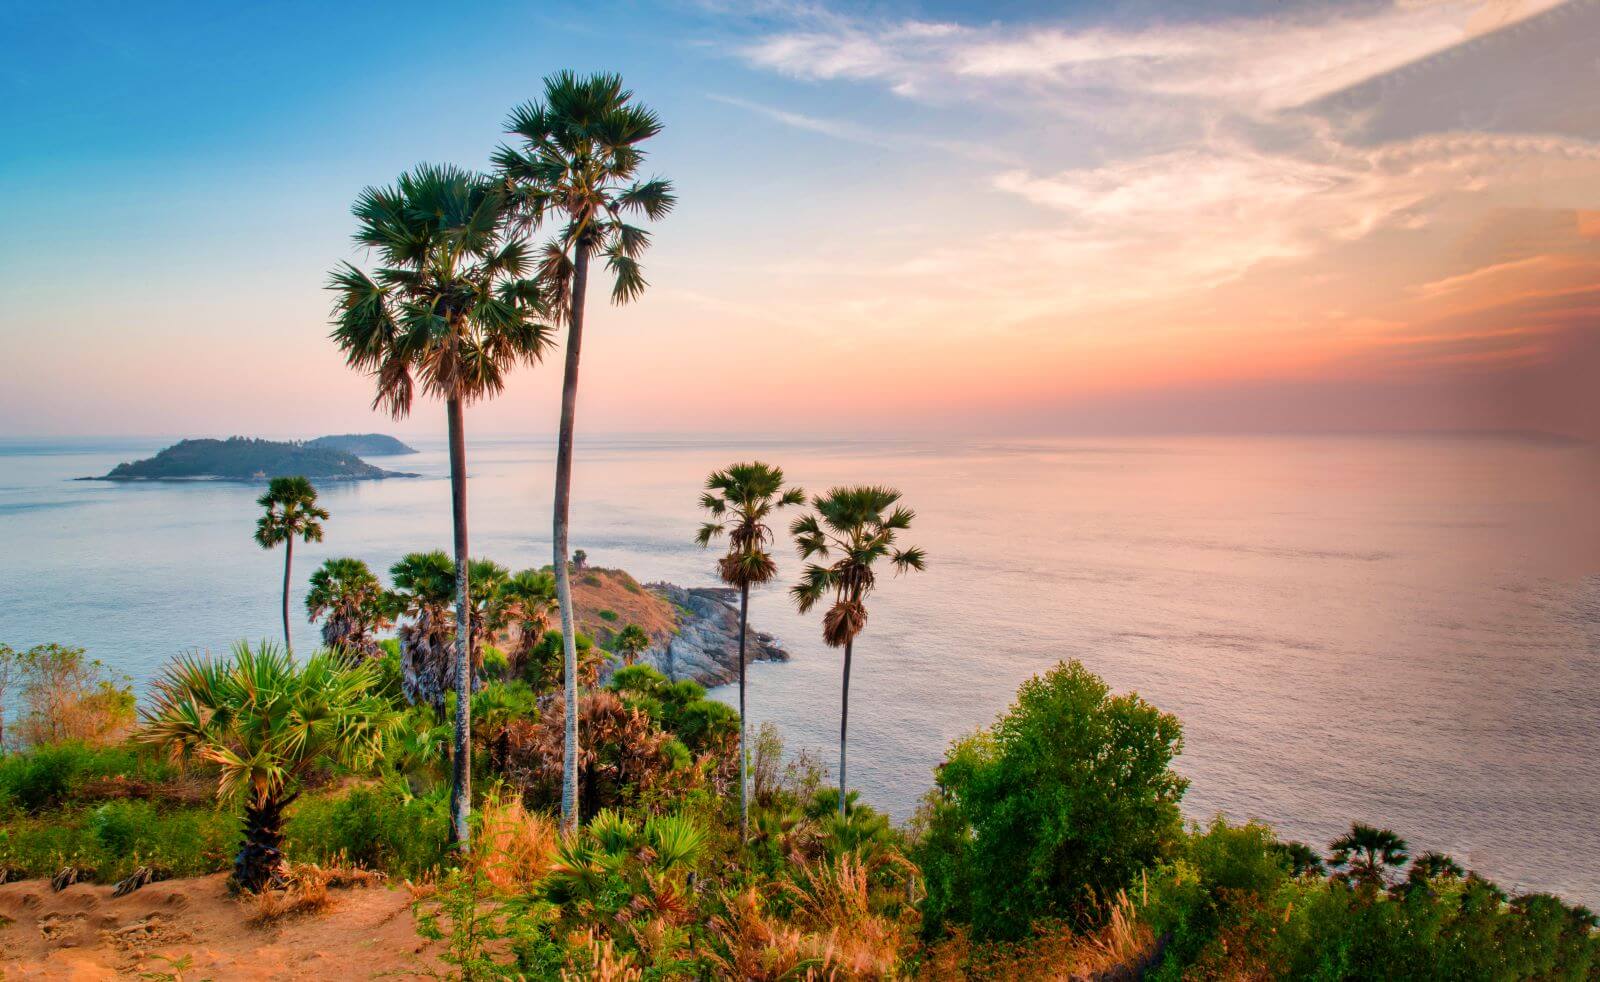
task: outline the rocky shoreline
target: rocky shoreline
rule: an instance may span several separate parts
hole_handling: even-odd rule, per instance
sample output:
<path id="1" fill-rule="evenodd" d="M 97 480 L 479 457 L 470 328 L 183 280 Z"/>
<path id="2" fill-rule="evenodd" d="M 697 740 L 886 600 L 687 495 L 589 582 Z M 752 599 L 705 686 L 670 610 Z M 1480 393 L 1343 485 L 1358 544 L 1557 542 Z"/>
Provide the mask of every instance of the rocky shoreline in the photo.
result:
<path id="1" fill-rule="evenodd" d="M 639 660 L 654 667 L 672 680 L 688 679 L 709 687 L 735 682 L 738 678 L 738 592 L 730 588 L 720 587 L 686 588 L 674 584 L 658 582 L 644 585 L 647 590 L 672 604 L 678 613 L 677 633 L 663 641 L 658 641 L 643 653 Z M 788 661 L 789 655 L 774 637 L 751 626 L 746 643 L 746 661 Z"/>

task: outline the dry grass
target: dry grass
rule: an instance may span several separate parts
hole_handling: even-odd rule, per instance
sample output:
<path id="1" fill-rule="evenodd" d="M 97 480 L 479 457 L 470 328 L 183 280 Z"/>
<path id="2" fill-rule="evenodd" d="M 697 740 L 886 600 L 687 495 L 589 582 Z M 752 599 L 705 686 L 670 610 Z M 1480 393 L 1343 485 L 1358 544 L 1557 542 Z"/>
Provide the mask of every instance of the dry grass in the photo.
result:
<path id="1" fill-rule="evenodd" d="M 483 876 L 499 891 L 509 891 L 530 886 L 548 872 L 554 862 L 558 839 L 558 830 L 554 820 L 542 814 L 528 812 L 518 797 L 490 799 L 484 804 L 482 828 L 477 845 L 477 856 Z"/>
<path id="2" fill-rule="evenodd" d="M 370 886 L 384 882 L 384 874 L 351 867 L 321 867 L 314 864 L 298 864 L 292 867 L 288 875 L 288 885 L 283 889 L 262 891 L 253 897 L 254 910 L 246 917 L 246 922 L 257 927 L 268 926 L 291 917 L 323 913 L 331 904 L 330 889 L 344 889 Z"/>
<path id="3" fill-rule="evenodd" d="M 586 934 L 577 936 L 575 944 L 582 956 L 580 965 L 569 964 L 560 974 L 562 982 L 634 982 L 643 978 L 643 971 L 636 965 L 632 953 L 617 951 L 610 938 L 597 936 L 592 927 Z"/>
<path id="4" fill-rule="evenodd" d="M 1057 982 L 1096 978 L 1119 969 L 1135 970 L 1150 952 L 1154 941 L 1150 927 L 1137 920 L 1134 904 L 1123 892 L 1109 908 L 1106 924 L 1092 933 L 1081 934 L 1062 924 L 1039 928 L 1032 937 L 1021 943 L 973 943 L 961 928 L 933 946 L 918 976 L 927 982 L 953 982 L 970 979 L 1021 979 Z"/>

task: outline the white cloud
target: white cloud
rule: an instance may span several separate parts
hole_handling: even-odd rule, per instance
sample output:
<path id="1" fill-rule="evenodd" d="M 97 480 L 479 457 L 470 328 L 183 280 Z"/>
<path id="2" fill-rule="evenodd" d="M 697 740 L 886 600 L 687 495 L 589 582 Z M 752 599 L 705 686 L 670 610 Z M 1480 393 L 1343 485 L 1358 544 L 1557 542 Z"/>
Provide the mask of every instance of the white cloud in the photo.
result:
<path id="1" fill-rule="evenodd" d="M 875 23 L 838 18 L 767 36 L 742 50 L 750 64 L 800 79 L 864 81 L 939 106 L 1007 109 L 1017 123 L 1010 151 L 1027 162 L 996 170 L 980 190 L 1033 204 L 1045 220 L 933 238 L 884 267 L 881 275 L 928 284 L 915 302 L 871 314 L 910 327 L 918 318 L 953 317 L 992 331 L 1046 316 L 1083 315 L 1210 290 L 1266 262 L 1307 259 L 1385 228 L 1428 229 L 1490 208 L 1590 208 L 1600 179 L 1600 146 L 1571 139 L 1458 132 L 1425 136 L 1375 147 L 1356 145 L 1337 122 L 1299 108 L 1375 75 L 1396 69 L 1553 5 L 1551 0 L 1483 4 L 1406 0 L 1384 8 L 1308 16 L 1078 29 L 1054 25 L 975 27 L 917 22 Z M 863 306 L 840 298 L 832 312 L 860 318 Z"/>

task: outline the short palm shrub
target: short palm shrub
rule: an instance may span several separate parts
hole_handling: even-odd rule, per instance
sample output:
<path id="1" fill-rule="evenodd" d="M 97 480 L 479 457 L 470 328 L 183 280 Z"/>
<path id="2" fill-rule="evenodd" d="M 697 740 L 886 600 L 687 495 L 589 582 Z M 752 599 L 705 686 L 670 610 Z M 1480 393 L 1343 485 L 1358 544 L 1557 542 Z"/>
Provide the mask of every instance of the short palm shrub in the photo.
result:
<path id="1" fill-rule="evenodd" d="M 171 665 L 153 685 L 154 704 L 145 717 L 141 740 L 167 748 L 174 756 L 206 760 L 219 768 L 218 801 L 243 803 L 244 839 L 235 861 L 233 879 L 236 886 L 253 892 L 281 882 L 284 863 L 282 848 L 285 809 L 299 797 L 303 780 L 315 768 L 337 764 L 360 770 L 374 766 L 401 719 L 398 711 L 374 692 L 379 674 L 367 663 L 351 666 L 342 656 L 321 651 L 299 666 L 281 649 L 266 643 L 255 649 L 241 643 L 227 661 L 184 656 Z"/>

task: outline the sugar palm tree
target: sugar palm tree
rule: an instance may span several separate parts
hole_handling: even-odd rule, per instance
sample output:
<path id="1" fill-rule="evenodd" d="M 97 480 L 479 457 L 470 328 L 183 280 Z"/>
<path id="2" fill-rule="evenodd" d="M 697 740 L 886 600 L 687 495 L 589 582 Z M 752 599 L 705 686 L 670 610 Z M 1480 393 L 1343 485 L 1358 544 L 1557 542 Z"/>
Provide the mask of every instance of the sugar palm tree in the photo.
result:
<path id="1" fill-rule="evenodd" d="M 302 476 L 272 478 L 266 491 L 256 501 L 265 511 L 257 524 L 255 539 L 262 548 L 270 550 L 281 543 L 285 548 L 285 558 L 282 597 L 282 618 L 286 648 L 292 655 L 292 645 L 289 613 L 293 539 L 299 537 L 306 543 L 323 540 L 323 530 L 320 522 L 329 519 L 329 513 L 316 505 L 317 491 L 309 480 Z"/>
<path id="2" fill-rule="evenodd" d="M 302 780 L 309 770 L 335 762 L 358 770 L 373 766 L 402 721 L 399 713 L 374 692 L 379 680 L 375 663 L 348 664 L 334 652 L 320 651 L 299 667 L 286 652 L 266 643 L 255 649 L 241 643 L 228 661 L 182 655 L 153 683 L 153 702 L 145 717 L 140 739 L 166 747 L 177 757 L 197 757 L 219 767 L 219 800 L 243 803 L 245 838 L 234 862 L 233 883 L 254 892 L 282 882 L 284 810 L 299 796 Z"/>
<path id="3" fill-rule="evenodd" d="M 1385 884 L 1390 870 L 1402 868 L 1408 861 L 1408 843 L 1394 832 L 1355 821 L 1350 830 L 1331 842 L 1329 866 L 1336 870 L 1335 879 L 1363 886 L 1380 887 Z"/>
<path id="4" fill-rule="evenodd" d="M 306 602 L 311 620 L 323 620 L 322 631 L 323 643 L 329 649 L 342 650 L 355 657 L 375 657 L 380 653 L 374 633 L 392 625 L 391 597 L 365 562 L 357 558 L 341 557 L 326 560 L 312 575 Z"/>
<path id="5" fill-rule="evenodd" d="M 919 547 L 899 547 L 896 536 L 910 527 L 916 513 L 900 504 L 901 492 L 880 486 L 837 487 L 812 499 L 813 512 L 796 520 L 791 527 L 801 559 L 829 561 L 808 563 L 798 584 L 790 590 L 801 613 L 806 613 L 831 593 L 833 602 L 823 617 L 823 637 L 828 646 L 844 648 L 839 781 L 839 811 L 842 818 L 846 810 L 846 754 L 849 684 L 854 640 L 866 626 L 868 613 L 864 602 L 876 586 L 875 563 L 886 558 L 898 573 L 925 569 L 925 553 Z"/>
<path id="6" fill-rule="evenodd" d="M 510 578 L 509 570 L 489 559 L 474 559 L 469 566 L 471 603 L 470 620 L 472 635 L 472 660 L 475 673 L 482 665 L 482 647 L 494 642 L 506 625 L 506 613 L 503 605 L 501 591 Z"/>
<path id="7" fill-rule="evenodd" d="M 729 547 L 718 563 L 719 579 L 740 591 L 739 611 L 740 813 L 741 839 L 748 837 L 748 767 L 745 750 L 747 734 L 746 711 L 746 651 L 749 589 L 770 582 L 777 574 L 776 564 L 768 549 L 773 537 L 767 520 L 777 508 L 805 503 L 805 492 L 798 487 L 785 488 L 783 469 L 758 462 L 738 463 L 709 475 L 700 505 L 712 516 L 699 529 L 695 541 L 704 548 L 726 532 Z"/>
<path id="8" fill-rule="evenodd" d="M 641 653 L 650 646 L 651 642 L 650 636 L 640 627 L 635 624 L 629 624 L 618 633 L 613 643 L 615 648 L 622 656 L 624 665 L 629 666 L 633 665 Z"/>
<path id="9" fill-rule="evenodd" d="M 351 366 L 371 373 L 378 383 L 374 406 L 385 406 L 396 419 L 409 414 L 417 378 L 424 392 L 445 401 L 448 428 L 457 612 L 456 662 L 457 708 L 455 720 L 451 814 L 453 839 L 465 849 L 470 835 L 470 629 L 464 406 L 500 393 L 507 373 L 517 362 L 536 363 L 552 343 L 553 331 L 545 321 L 545 299 L 534 277 L 534 258 L 525 240 L 512 230 L 513 201 L 505 182 L 451 166 L 420 165 L 389 187 L 366 187 L 351 210 L 359 223 L 355 242 L 377 252 L 383 264 L 370 274 L 346 262 L 331 274 L 329 287 L 335 294 L 333 334 Z"/>
<path id="10" fill-rule="evenodd" d="M 400 628 L 402 690 L 410 702 L 431 704 L 442 718 L 445 708 L 445 697 L 454 679 L 454 663 L 449 652 L 456 633 L 450 606 L 455 585 L 455 567 L 450 557 L 441 550 L 407 554 L 390 569 L 400 613 L 408 619 Z"/>
<path id="11" fill-rule="evenodd" d="M 513 675 L 520 675 L 533 656 L 550 624 L 550 618 L 557 608 L 555 579 L 552 573 L 540 570 L 528 569 L 511 576 L 501 585 L 499 602 L 501 615 L 507 628 L 515 628 L 514 644 L 508 653 L 508 663 Z"/>
<path id="12" fill-rule="evenodd" d="M 640 214 L 652 220 L 664 217 L 676 202 L 669 181 L 638 178 L 645 154 L 640 145 L 663 127 L 655 113 L 634 101 L 618 75 L 599 74 L 583 77 L 565 71 L 544 79 L 544 99 L 514 109 L 506 125 L 517 146 L 501 146 L 493 159 L 517 201 L 528 228 L 548 218 L 561 224 L 541 260 L 542 279 L 566 315 L 568 330 L 553 507 L 553 555 L 564 643 L 566 723 L 562 804 L 562 823 L 569 832 L 577 823 L 577 660 L 568 564 L 568 528 L 578 375 L 590 262 L 595 255 L 603 255 L 613 276 L 612 300 L 619 305 L 637 298 L 647 287 L 638 260 L 649 244 L 649 233 L 626 220 Z"/>

